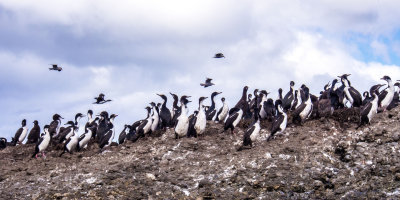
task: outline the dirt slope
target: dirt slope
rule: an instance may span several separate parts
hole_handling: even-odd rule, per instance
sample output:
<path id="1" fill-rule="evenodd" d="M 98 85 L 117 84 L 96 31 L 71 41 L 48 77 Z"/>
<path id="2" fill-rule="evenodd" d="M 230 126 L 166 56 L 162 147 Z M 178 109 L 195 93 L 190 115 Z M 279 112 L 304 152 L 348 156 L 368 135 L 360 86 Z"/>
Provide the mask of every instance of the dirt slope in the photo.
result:
<path id="1" fill-rule="evenodd" d="M 250 198 L 273 199 L 348 199 L 381 198 L 400 199 L 400 147 L 398 143 L 400 138 L 398 113 L 400 109 L 397 109 L 377 115 L 371 125 L 356 130 L 357 110 L 338 111 L 328 119 L 309 120 L 302 126 L 289 125 L 286 131 L 286 135 L 282 135 L 269 142 L 265 141 L 267 133 L 268 122 L 263 123 L 262 136 L 252 149 L 238 151 L 243 133 L 241 128 L 236 138 L 226 133 L 220 133 L 223 125 L 210 122 L 207 126 L 207 131 L 204 137 L 196 138 L 186 138 L 175 140 L 170 129 L 160 137 L 147 137 L 137 142 L 112 147 L 101 153 L 95 145 L 83 152 L 79 152 L 72 155 L 66 154 L 59 158 L 59 149 L 48 152 L 47 159 L 30 159 L 34 149 L 33 145 L 10 147 L 0 151 L 0 197 L 6 199 L 142 199 L 194 199 L 198 198 L 213 199 L 237 199 Z"/>

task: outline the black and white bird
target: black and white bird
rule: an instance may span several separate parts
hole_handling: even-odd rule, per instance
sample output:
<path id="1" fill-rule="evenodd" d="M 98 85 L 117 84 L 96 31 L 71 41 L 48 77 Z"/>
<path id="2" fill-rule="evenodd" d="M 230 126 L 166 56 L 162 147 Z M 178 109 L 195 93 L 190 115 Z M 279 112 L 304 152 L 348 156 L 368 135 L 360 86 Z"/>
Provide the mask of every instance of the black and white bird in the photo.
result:
<path id="1" fill-rule="evenodd" d="M 313 104 L 311 101 L 311 100 L 308 87 L 301 88 L 304 93 L 305 98 L 304 100 L 298 108 L 292 113 L 293 117 L 293 123 L 297 123 L 302 124 L 306 118 L 307 119 L 310 116 L 313 110 Z"/>
<path id="2" fill-rule="evenodd" d="M 58 114 L 54 114 L 53 116 L 53 120 L 50 124 L 49 126 L 49 130 L 48 130 L 50 134 L 51 137 L 56 136 L 59 134 L 61 123 L 61 119 L 65 119 L 63 118 Z"/>
<path id="3" fill-rule="evenodd" d="M 234 131 L 234 129 L 240 121 L 242 119 L 243 115 L 243 110 L 241 108 L 235 107 L 229 111 L 229 115 L 225 122 L 224 127 L 224 131 L 231 129 L 231 133 L 234 135 L 236 135 Z"/>
<path id="4" fill-rule="evenodd" d="M 220 122 L 225 122 L 225 119 L 228 114 L 229 108 L 226 102 L 225 103 L 225 99 L 223 96 L 221 99 L 222 104 L 223 104 L 221 108 L 219 110 L 216 117 L 215 121 L 219 123 Z"/>
<path id="5" fill-rule="evenodd" d="M 362 104 L 362 98 L 360 93 L 353 87 L 351 85 L 350 81 L 348 80 L 348 76 L 350 76 L 350 74 L 343 74 L 342 76 L 338 76 L 340 79 L 341 77 L 342 86 L 344 86 L 343 90 L 345 99 L 346 100 L 342 101 L 343 105 L 346 105 L 346 101 L 348 101 L 349 102 L 351 107 L 360 107 Z"/>
<path id="6" fill-rule="evenodd" d="M 50 143 L 51 138 L 49 130 L 50 126 L 49 125 L 45 125 L 44 128 L 44 133 L 36 144 L 35 151 L 33 155 L 32 154 L 32 158 L 36 157 L 37 159 L 37 155 L 40 153 L 42 153 L 42 155 L 44 158 L 46 157 L 45 152 Z"/>
<path id="7" fill-rule="evenodd" d="M 397 81 L 394 85 L 395 89 L 394 96 L 392 101 L 386 109 L 389 110 L 390 110 L 398 106 L 400 102 L 399 92 L 400 88 L 400 83 L 398 82 Z"/>
<path id="8" fill-rule="evenodd" d="M 170 93 L 173 98 L 174 99 L 173 104 L 171 111 L 171 124 L 175 125 L 176 124 L 176 120 L 180 113 L 180 107 L 178 106 L 179 98 L 177 95 L 170 92 Z M 160 112 L 160 109 L 159 110 Z"/>
<path id="9" fill-rule="evenodd" d="M 86 149 L 90 140 L 92 137 L 93 133 L 96 129 L 98 127 L 92 126 L 94 127 L 87 127 L 85 128 L 85 132 L 79 137 L 77 146 L 77 150 L 79 151 L 83 149 Z"/>
<path id="10" fill-rule="evenodd" d="M 223 92 L 213 92 L 211 95 L 211 106 L 207 109 L 206 113 L 206 117 L 207 121 L 209 121 L 213 119 L 216 113 L 215 102 L 214 100 L 215 96 L 216 96 L 222 93 Z"/>
<path id="11" fill-rule="evenodd" d="M 99 123 L 97 127 L 96 136 L 96 142 L 99 143 L 103 140 L 104 135 L 107 133 L 109 124 L 109 115 L 107 111 L 102 111 L 99 115 Z"/>
<path id="12" fill-rule="evenodd" d="M 150 104 L 152 107 L 152 115 L 151 117 L 152 121 L 151 128 L 151 132 L 153 132 L 157 130 L 158 128 L 159 121 L 160 119 L 159 114 L 159 110 L 155 103 L 153 102 L 150 103 Z"/>
<path id="13" fill-rule="evenodd" d="M 295 110 L 297 108 L 301 105 L 302 101 L 300 93 L 300 89 L 298 90 L 296 90 L 295 93 L 295 97 L 292 105 L 291 110 Z"/>
<path id="14" fill-rule="evenodd" d="M 136 132 L 141 137 L 143 137 L 150 132 L 152 123 L 152 118 L 150 114 L 151 113 L 151 109 L 148 105 L 145 109 L 147 110 L 147 115 L 146 119 L 142 120 L 141 124 L 137 127 Z"/>
<path id="15" fill-rule="evenodd" d="M 22 144 L 22 143 L 25 139 L 27 135 L 28 129 L 26 125 L 26 119 L 23 119 L 21 123 L 22 126 L 16 131 L 15 135 L 12 139 L 12 145 Z"/>
<path id="16" fill-rule="evenodd" d="M 362 105 L 363 106 L 364 106 L 372 100 L 373 98 L 368 91 L 365 91 L 363 94 L 364 100 L 363 98 Z"/>
<path id="17" fill-rule="evenodd" d="M 128 134 L 129 134 L 131 126 L 126 124 L 125 126 L 124 124 L 124 128 L 121 132 L 118 138 L 118 142 L 119 144 L 123 144 L 124 143 L 126 139 Z"/>
<path id="18" fill-rule="evenodd" d="M 195 135 L 196 137 L 202 135 L 205 131 L 207 118 L 203 108 L 203 101 L 209 97 L 200 97 L 199 100 L 198 114 L 194 117 L 196 117 L 194 127 L 196 133 Z"/>
<path id="19" fill-rule="evenodd" d="M 92 134 L 92 138 L 95 138 L 96 137 L 97 127 L 98 126 L 97 122 L 99 119 L 99 117 L 93 118 L 93 112 L 92 110 L 88 110 L 87 115 L 87 119 L 88 117 L 87 123 L 85 125 L 85 130 L 86 130 L 88 129 L 86 128 L 93 127 Z"/>
<path id="20" fill-rule="evenodd" d="M 62 67 L 58 67 L 58 65 L 56 64 L 51 64 L 52 66 L 53 67 L 48 69 L 51 71 L 51 70 L 58 71 L 60 71 L 58 72 L 62 71 Z"/>
<path id="21" fill-rule="evenodd" d="M 372 100 L 362 107 L 360 111 L 360 122 L 358 127 L 357 128 L 357 129 L 363 125 L 368 124 L 369 124 L 377 112 L 378 110 L 379 92 L 379 88 L 383 86 L 382 84 L 377 84 L 379 85 L 375 85 L 370 88 L 370 93 L 372 96 Z"/>
<path id="22" fill-rule="evenodd" d="M 261 131 L 260 122 L 260 117 L 259 113 L 260 113 L 257 105 L 254 105 L 253 108 L 254 112 L 253 117 L 254 115 L 254 120 L 252 124 L 245 131 L 243 137 L 243 143 L 242 148 L 238 149 L 240 150 L 244 148 L 249 146 L 252 147 L 254 142 L 260 137 L 260 129 Z M 256 96 L 255 98 L 257 98 Z"/>
<path id="23" fill-rule="evenodd" d="M 186 104 L 190 102 L 186 99 L 189 97 L 185 95 L 183 96 L 182 96 L 180 100 L 181 106 L 181 113 L 177 120 L 177 123 L 174 129 L 175 131 L 175 135 L 176 139 L 178 139 L 187 135 L 189 126 L 189 121 L 188 117 L 186 113 Z"/>
<path id="24" fill-rule="evenodd" d="M 163 99 L 163 102 L 160 110 L 161 126 L 162 129 L 167 130 L 165 129 L 171 125 L 171 113 L 169 109 L 168 109 L 166 105 L 167 103 L 167 97 L 165 95 L 161 94 L 156 94 L 159 96 Z"/>
<path id="25" fill-rule="evenodd" d="M 41 132 L 39 124 L 37 120 L 36 119 L 33 123 L 34 125 L 29 134 L 28 137 L 26 144 L 33 144 L 37 143 L 38 139 L 39 141 L 40 135 L 40 130 Z"/>
<path id="26" fill-rule="evenodd" d="M 379 97 L 378 103 L 379 109 L 379 111 L 385 111 L 386 109 L 392 101 L 394 96 L 395 90 L 394 85 L 390 77 L 389 76 L 385 76 L 380 79 L 383 80 L 387 81 L 388 86 L 385 90 L 381 91 L 378 97 Z"/>
<path id="27" fill-rule="evenodd" d="M 285 111 L 289 110 L 291 108 L 294 101 L 295 94 L 295 90 L 294 87 L 295 83 L 296 82 L 292 81 L 290 83 L 290 89 L 286 95 L 284 97 L 282 101 L 282 106 Z"/>
<path id="28" fill-rule="evenodd" d="M 73 135 L 67 139 L 64 145 L 64 147 L 63 152 L 58 156 L 60 157 L 65 153 L 67 152 L 71 154 L 72 154 L 72 152 L 76 150 L 78 145 L 79 139 L 79 137 L 77 133 L 73 133 Z"/>
<path id="29" fill-rule="evenodd" d="M 224 54 L 222 53 L 216 53 L 214 57 L 215 58 L 225 58 Z"/>
<path id="30" fill-rule="evenodd" d="M 0 137 L 0 150 L 6 148 L 7 146 L 7 139 L 3 137 Z"/>
<path id="31" fill-rule="evenodd" d="M 287 115 L 283 109 L 282 106 L 282 101 L 278 99 L 275 103 L 275 106 L 278 113 L 276 117 L 274 119 L 271 128 L 271 133 L 267 139 L 268 142 L 275 134 L 283 133 L 282 132 L 286 129 L 287 123 Z"/>
<path id="32" fill-rule="evenodd" d="M 111 101 L 113 100 L 107 99 L 107 101 L 104 97 L 106 96 L 102 93 L 101 93 L 98 95 L 100 96 L 93 98 L 97 101 L 92 104 L 103 104 Z"/>
<path id="33" fill-rule="evenodd" d="M 77 135 L 78 130 L 79 132 L 80 119 L 84 117 L 85 116 L 81 113 L 77 113 L 75 116 L 75 118 L 73 124 L 71 122 L 73 121 L 70 121 L 66 124 L 64 125 L 71 125 L 66 128 L 62 129 L 62 132 L 60 132 L 59 137 L 59 143 L 61 143 L 68 139 L 75 134 Z"/>
<path id="34" fill-rule="evenodd" d="M 133 123 L 133 124 L 129 126 L 129 131 L 126 136 L 126 140 L 133 141 L 131 142 L 136 142 L 139 138 L 139 136 L 136 131 L 137 127 L 142 123 L 142 120 L 139 120 Z"/>
<path id="35" fill-rule="evenodd" d="M 198 111 L 194 111 L 194 112 L 189 118 L 189 125 L 188 130 L 187 137 L 197 137 L 195 128 L 194 127 L 196 123 L 196 119 L 197 119 L 196 117 L 198 113 Z"/>
<path id="36" fill-rule="evenodd" d="M 201 86 L 204 86 L 204 88 L 214 85 L 216 85 L 210 81 L 212 81 L 212 79 L 210 78 L 206 78 L 206 79 L 205 83 L 200 83 Z"/>
<path id="37" fill-rule="evenodd" d="M 64 125 L 69 125 L 66 127 L 61 129 L 60 133 L 57 135 L 56 139 L 58 139 L 58 143 L 62 143 L 69 139 L 75 133 L 75 129 L 77 129 L 76 125 L 75 127 L 75 122 L 71 121 L 69 121 Z"/>
<path id="38" fill-rule="evenodd" d="M 261 101 L 259 106 L 257 107 L 261 108 L 256 110 L 258 111 L 259 109 L 259 114 L 261 119 L 267 119 L 270 121 L 272 121 L 273 117 L 274 117 L 276 112 L 275 109 L 273 102 L 273 101 L 270 97 L 269 99 L 267 98 L 269 93 L 267 91 L 263 90 L 260 93 Z"/>
<path id="39" fill-rule="evenodd" d="M 99 146 L 102 150 L 103 149 L 111 145 L 112 141 L 113 140 L 115 135 L 114 124 L 113 125 L 115 118 L 119 115 L 113 114 L 112 114 L 108 120 L 108 123 L 106 131 L 101 140 L 99 144 Z"/>

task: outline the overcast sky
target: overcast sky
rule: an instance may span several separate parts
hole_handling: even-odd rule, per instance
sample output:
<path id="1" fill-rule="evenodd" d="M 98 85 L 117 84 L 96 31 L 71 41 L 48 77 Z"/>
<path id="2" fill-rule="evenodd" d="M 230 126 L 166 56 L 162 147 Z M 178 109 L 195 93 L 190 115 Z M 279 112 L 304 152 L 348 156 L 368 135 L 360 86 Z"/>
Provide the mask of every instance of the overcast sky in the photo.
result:
<path id="1" fill-rule="evenodd" d="M 384 83 L 380 78 L 387 74 L 394 80 L 400 79 L 400 2 L 379 0 L 342 1 L 284 0 L 249 0 L 245 1 L 219 0 L 165 1 L 145 0 L 123 1 L 87 0 L 74 1 L 66 0 L 55 1 L 51 0 L 0 0 L 0 92 L 1 96 L 0 135 L 10 139 L 19 127 L 22 119 L 26 118 L 29 129 L 37 119 L 41 125 L 50 124 L 53 113 L 58 113 L 64 117 L 64 123 L 79 112 L 85 113 L 92 108 L 96 114 L 104 110 L 120 115 L 115 120 L 117 136 L 125 124 L 130 124 L 146 116 L 145 106 L 151 101 L 162 102 L 156 93 L 168 94 L 170 106 L 172 99 L 168 92 L 191 95 L 190 113 L 196 108 L 199 96 L 208 96 L 214 91 L 223 91 L 216 100 L 220 108 L 220 97 L 225 97 L 230 106 L 236 103 L 241 94 L 243 86 L 248 85 L 251 92 L 256 88 L 265 89 L 275 98 L 280 87 L 286 92 L 292 79 L 298 88 L 303 83 L 310 87 L 312 93 L 317 94 L 327 82 L 344 73 L 350 73 L 351 84 L 361 92 L 369 88 L 373 83 Z M 101 91 L 114 101 L 103 105 L 92 105 L 93 100 Z M 198 86 L 207 77 L 213 78 L 216 85 L 205 89 Z M 49 64 L 58 63 L 64 70 L 60 72 L 48 70 Z M 224 52 L 226 59 L 212 59 L 216 52 Z"/>

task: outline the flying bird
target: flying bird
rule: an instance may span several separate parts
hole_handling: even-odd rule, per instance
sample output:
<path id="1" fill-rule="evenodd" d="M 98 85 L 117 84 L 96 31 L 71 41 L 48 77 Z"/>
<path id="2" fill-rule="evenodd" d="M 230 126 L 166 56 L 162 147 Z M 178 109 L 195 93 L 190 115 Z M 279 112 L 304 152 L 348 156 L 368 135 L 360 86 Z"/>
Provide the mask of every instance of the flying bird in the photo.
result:
<path id="1" fill-rule="evenodd" d="M 205 86 L 203 87 L 205 88 L 216 84 L 210 82 L 213 80 L 210 78 L 206 78 L 206 79 L 205 83 L 200 83 L 201 86 Z"/>
<path id="2" fill-rule="evenodd" d="M 214 57 L 215 58 L 225 58 L 224 54 L 222 53 L 216 53 Z"/>
<path id="3" fill-rule="evenodd" d="M 111 101 L 113 101 L 109 99 L 107 100 L 104 99 L 105 95 L 102 93 L 101 93 L 98 95 L 100 96 L 93 98 L 97 101 L 92 104 L 103 104 Z"/>
<path id="4" fill-rule="evenodd" d="M 52 66 L 53 67 L 48 69 L 51 70 L 60 71 L 58 72 L 62 71 L 62 67 L 58 67 L 58 65 L 56 64 L 51 64 Z"/>

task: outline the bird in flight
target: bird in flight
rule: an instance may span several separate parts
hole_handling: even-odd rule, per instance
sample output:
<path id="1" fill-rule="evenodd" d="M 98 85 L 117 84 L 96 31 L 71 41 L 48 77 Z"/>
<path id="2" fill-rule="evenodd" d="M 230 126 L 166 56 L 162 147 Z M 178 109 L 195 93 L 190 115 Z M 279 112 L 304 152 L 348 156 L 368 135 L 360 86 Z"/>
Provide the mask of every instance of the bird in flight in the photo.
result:
<path id="1" fill-rule="evenodd" d="M 222 53 L 219 53 L 215 54 L 214 58 L 225 58 L 224 54 Z"/>
<path id="2" fill-rule="evenodd" d="M 103 104 L 111 101 L 113 101 L 109 99 L 107 100 L 104 99 L 105 95 L 102 93 L 101 93 L 98 95 L 100 96 L 93 98 L 97 101 L 92 104 Z"/>
<path id="3" fill-rule="evenodd" d="M 62 72 L 62 67 L 58 67 L 57 64 L 51 64 L 52 66 L 53 67 L 48 69 L 51 70 L 55 70 L 60 72 L 61 70 Z"/>
<path id="4" fill-rule="evenodd" d="M 205 83 L 200 83 L 201 86 L 204 86 L 204 88 L 214 85 L 216 85 L 210 81 L 212 81 L 212 79 L 210 78 L 206 78 L 206 79 Z"/>

